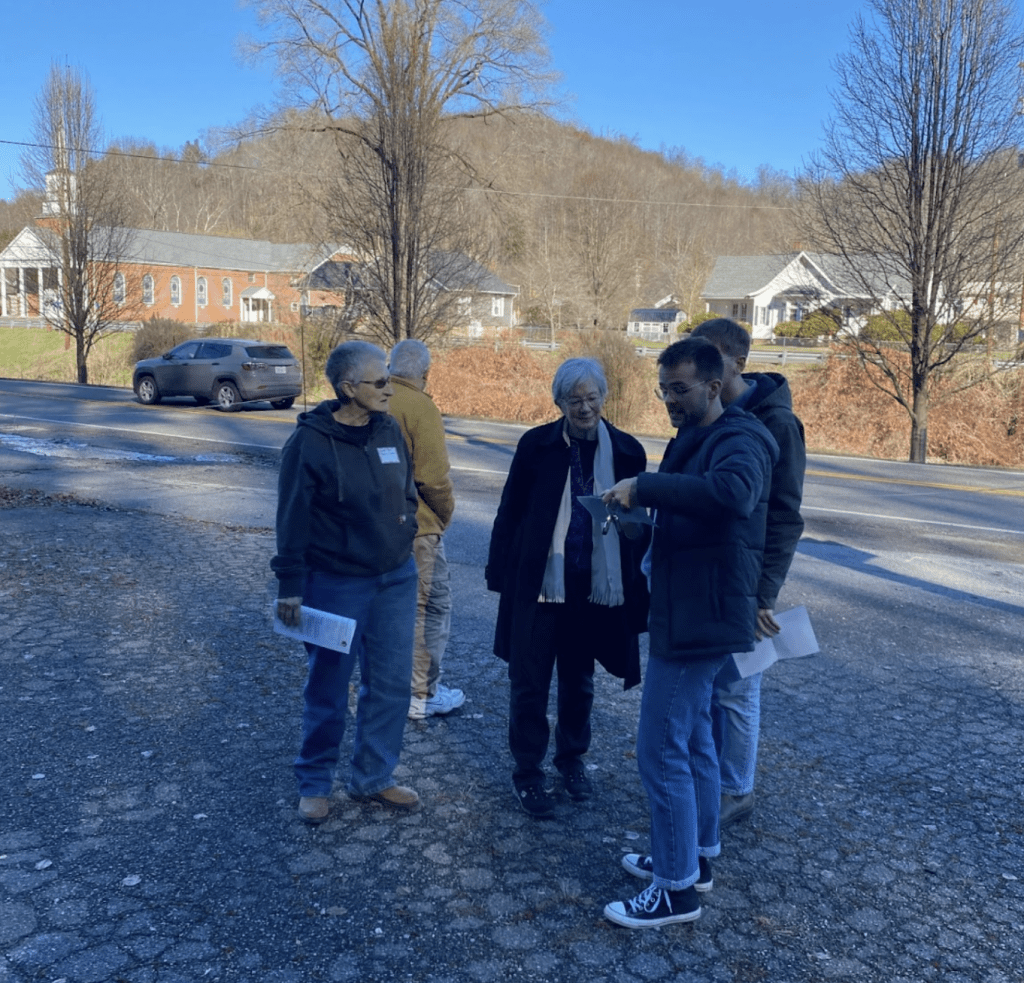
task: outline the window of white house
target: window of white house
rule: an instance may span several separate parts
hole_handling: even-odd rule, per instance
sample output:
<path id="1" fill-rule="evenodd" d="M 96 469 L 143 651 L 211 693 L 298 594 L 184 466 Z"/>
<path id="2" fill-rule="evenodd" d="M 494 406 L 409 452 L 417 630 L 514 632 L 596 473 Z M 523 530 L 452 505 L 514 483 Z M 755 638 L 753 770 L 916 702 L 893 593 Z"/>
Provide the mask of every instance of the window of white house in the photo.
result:
<path id="1" fill-rule="evenodd" d="M 197 281 L 197 304 L 202 307 L 207 306 L 208 296 L 207 281 L 205 277 L 199 277 Z"/>
<path id="2" fill-rule="evenodd" d="M 151 275 L 147 274 L 143 277 L 142 284 L 143 303 L 151 306 L 154 302 L 154 279 Z"/>
<path id="3" fill-rule="evenodd" d="M 492 298 L 492 316 L 499 317 L 503 317 L 505 313 L 505 297 L 496 296 Z"/>
<path id="4" fill-rule="evenodd" d="M 732 304 L 732 318 L 737 318 L 739 313 L 739 304 Z"/>
<path id="5" fill-rule="evenodd" d="M 228 278 L 222 278 L 222 305 L 229 309 L 232 305 L 232 292 L 233 294 L 232 281 Z"/>
<path id="6" fill-rule="evenodd" d="M 179 306 L 181 302 L 181 282 L 179 277 L 176 275 L 170 279 L 170 300 L 172 305 Z"/>
<path id="7" fill-rule="evenodd" d="M 748 305 L 745 303 L 740 306 L 740 321 L 746 321 L 747 319 Z"/>
<path id="8" fill-rule="evenodd" d="M 466 317 L 470 316 L 472 312 L 472 296 L 463 296 L 458 298 L 457 303 L 457 309 L 459 316 Z"/>
<path id="9" fill-rule="evenodd" d="M 124 304 L 126 292 L 125 283 L 125 278 L 123 273 L 118 272 L 114 274 L 113 287 L 113 301 L 118 304 Z"/>

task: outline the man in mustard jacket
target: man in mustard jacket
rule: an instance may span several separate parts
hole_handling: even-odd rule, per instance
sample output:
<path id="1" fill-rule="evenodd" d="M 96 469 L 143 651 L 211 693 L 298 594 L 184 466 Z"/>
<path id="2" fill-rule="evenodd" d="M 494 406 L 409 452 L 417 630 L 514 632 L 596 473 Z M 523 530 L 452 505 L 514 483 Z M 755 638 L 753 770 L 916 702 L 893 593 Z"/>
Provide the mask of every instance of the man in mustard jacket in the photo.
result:
<path id="1" fill-rule="evenodd" d="M 466 698 L 463 691 L 443 685 L 440 681 L 442 659 L 450 633 L 451 611 L 451 593 L 449 571 L 442 536 L 450 522 L 454 509 L 454 495 L 441 415 L 425 388 L 430 362 L 429 350 L 421 341 L 406 338 L 392 349 L 389 366 L 394 389 L 389 411 L 401 428 L 412 460 L 414 479 L 419 498 L 417 514 L 418 530 L 414 543 L 414 553 L 418 569 L 419 587 L 414 647 L 409 719 L 417 719 L 446 714 L 461 706 Z"/>

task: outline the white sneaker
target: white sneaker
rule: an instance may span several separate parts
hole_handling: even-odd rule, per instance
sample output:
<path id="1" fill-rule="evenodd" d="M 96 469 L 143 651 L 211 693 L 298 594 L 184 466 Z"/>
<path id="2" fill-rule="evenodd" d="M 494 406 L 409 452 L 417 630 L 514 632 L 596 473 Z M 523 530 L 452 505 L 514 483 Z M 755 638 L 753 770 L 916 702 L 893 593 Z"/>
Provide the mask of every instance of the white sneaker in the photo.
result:
<path id="1" fill-rule="evenodd" d="M 412 697 L 410 703 L 408 718 L 416 720 L 423 719 L 435 715 L 445 715 L 462 706 L 465 701 L 465 693 L 459 689 L 446 687 L 439 682 L 435 695 L 428 699 Z"/>

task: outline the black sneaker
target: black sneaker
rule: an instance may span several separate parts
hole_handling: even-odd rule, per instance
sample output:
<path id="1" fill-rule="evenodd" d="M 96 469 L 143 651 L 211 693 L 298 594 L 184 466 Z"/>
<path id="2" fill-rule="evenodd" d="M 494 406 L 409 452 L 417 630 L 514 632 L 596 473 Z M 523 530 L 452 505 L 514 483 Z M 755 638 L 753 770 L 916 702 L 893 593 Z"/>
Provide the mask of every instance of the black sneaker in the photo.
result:
<path id="1" fill-rule="evenodd" d="M 629 872 L 635 876 L 648 881 L 653 879 L 654 870 L 651 856 L 632 853 L 622 856 L 622 865 Z M 700 855 L 699 859 L 699 874 L 698 879 L 693 886 L 696 891 L 702 893 L 711 891 L 713 887 L 713 879 L 710 860 Z"/>
<path id="2" fill-rule="evenodd" d="M 576 760 L 566 766 L 562 773 L 565 789 L 570 798 L 576 801 L 584 801 L 590 798 L 593 793 L 593 786 L 586 774 L 582 761 Z"/>
<path id="3" fill-rule="evenodd" d="M 629 872 L 635 876 L 648 881 L 653 880 L 653 863 L 651 855 L 644 855 L 633 853 L 629 853 L 622 856 L 622 865 Z"/>
<path id="4" fill-rule="evenodd" d="M 710 859 L 700 855 L 699 860 L 699 874 L 698 879 L 693 886 L 699 892 L 708 892 L 712 890 L 714 884 Z"/>
<path id="5" fill-rule="evenodd" d="M 612 902 L 605 906 L 604 914 L 610 921 L 628 928 L 654 928 L 673 923 L 694 921 L 700 917 L 702 912 L 697 893 L 694 887 L 679 891 L 668 891 L 652 884 L 634 898 L 624 902 Z"/>
<path id="6" fill-rule="evenodd" d="M 516 797 L 525 812 L 535 818 L 542 819 L 551 818 L 554 814 L 554 808 L 550 797 L 542 785 L 535 784 L 515 788 Z"/>

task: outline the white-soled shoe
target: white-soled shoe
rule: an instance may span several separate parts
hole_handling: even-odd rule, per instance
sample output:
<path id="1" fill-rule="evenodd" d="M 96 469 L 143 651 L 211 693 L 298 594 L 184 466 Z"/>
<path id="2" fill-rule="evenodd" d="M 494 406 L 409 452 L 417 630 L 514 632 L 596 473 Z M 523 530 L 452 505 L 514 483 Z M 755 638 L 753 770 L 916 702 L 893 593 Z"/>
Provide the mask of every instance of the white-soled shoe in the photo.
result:
<path id="1" fill-rule="evenodd" d="M 655 928 L 674 923 L 694 921 L 701 916 L 702 911 L 696 890 L 692 887 L 678 892 L 671 892 L 651 884 L 635 898 L 622 902 L 612 902 L 604 908 L 604 916 L 616 924 L 633 929 Z"/>
<path id="2" fill-rule="evenodd" d="M 436 715 L 445 715 L 462 706 L 465 701 L 465 693 L 459 689 L 446 687 L 439 682 L 435 695 L 428 699 L 413 697 L 410 702 L 408 717 L 414 720 L 424 719 Z"/>

